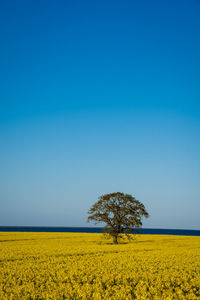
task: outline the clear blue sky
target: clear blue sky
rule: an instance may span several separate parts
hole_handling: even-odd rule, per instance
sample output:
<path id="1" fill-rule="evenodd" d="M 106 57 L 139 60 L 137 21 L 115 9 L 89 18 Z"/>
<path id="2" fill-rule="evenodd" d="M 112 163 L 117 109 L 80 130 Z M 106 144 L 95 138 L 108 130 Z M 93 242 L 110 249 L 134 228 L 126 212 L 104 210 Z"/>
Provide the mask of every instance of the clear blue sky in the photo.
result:
<path id="1" fill-rule="evenodd" d="M 0 225 L 47 225 L 80 226 L 86 225 L 87 211 L 101 194 L 119 191 L 132 194 L 145 205 L 152 217 L 144 221 L 144 227 L 200 229 L 200 45 L 200 2 L 196 0 L 142 1 L 93 1 L 22 1 L 0 1 L 0 83 Z"/>

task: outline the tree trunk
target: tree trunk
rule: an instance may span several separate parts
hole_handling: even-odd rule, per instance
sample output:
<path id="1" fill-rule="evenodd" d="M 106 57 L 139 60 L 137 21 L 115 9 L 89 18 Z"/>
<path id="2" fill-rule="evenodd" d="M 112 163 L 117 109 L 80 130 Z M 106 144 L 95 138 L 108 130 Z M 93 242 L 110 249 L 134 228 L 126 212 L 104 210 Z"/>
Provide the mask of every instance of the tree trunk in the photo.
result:
<path id="1" fill-rule="evenodd" d="M 117 236 L 115 234 L 113 237 L 113 244 L 118 244 Z"/>

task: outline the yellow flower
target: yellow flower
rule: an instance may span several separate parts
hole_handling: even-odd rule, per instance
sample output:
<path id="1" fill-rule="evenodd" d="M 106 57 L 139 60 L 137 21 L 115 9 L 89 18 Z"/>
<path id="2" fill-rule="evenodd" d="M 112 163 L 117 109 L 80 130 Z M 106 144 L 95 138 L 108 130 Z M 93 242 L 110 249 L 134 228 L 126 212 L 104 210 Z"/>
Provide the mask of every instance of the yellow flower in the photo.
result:
<path id="1" fill-rule="evenodd" d="M 42 299 L 51 300 L 58 299 L 79 300 L 83 299 L 88 300 L 92 299 L 97 300 L 101 299 L 110 300 L 152 299 L 157 300 L 163 299 L 167 300 L 176 299 L 200 299 L 200 237 L 190 237 L 142 235 L 130 243 L 123 243 L 116 246 L 104 241 L 101 234 L 67 233 L 0 233 L 0 299 L 26 300 L 31 299 Z"/>

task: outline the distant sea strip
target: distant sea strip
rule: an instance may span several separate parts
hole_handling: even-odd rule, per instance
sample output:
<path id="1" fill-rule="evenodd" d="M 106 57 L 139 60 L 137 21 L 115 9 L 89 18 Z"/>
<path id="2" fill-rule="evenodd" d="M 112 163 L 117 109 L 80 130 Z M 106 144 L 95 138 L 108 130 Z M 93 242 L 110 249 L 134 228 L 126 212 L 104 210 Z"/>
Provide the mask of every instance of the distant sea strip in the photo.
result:
<path id="1" fill-rule="evenodd" d="M 0 232 L 65 232 L 86 233 L 99 233 L 103 232 L 103 228 L 101 227 L 55 227 L 35 226 L 0 226 Z M 191 236 L 200 236 L 200 230 L 195 230 L 175 229 L 163 229 L 147 228 L 144 228 L 140 229 L 135 229 L 134 232 L 138 234 L 146 234 L 167 235 L 172 235 Z"/>

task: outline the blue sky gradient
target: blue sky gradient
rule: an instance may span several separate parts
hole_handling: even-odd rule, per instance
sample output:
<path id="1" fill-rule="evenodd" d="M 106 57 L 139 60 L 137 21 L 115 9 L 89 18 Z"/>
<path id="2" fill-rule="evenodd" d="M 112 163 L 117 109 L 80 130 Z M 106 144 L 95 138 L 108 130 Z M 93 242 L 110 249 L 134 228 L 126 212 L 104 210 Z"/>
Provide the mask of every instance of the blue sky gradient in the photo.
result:
<path id="1" fill-rule="evenodd" d="M 1 143 L 0 152 L 0 225 L 25 225 L 86 226 L 87 211 L 101 194 L 119 191 L 132 194 L 146 205 L 151 217 L 144 221 L 144 227 L 167 228 L 200 229 L 200 155 L 200 26 L 200 2 L 196 0 L 142 1 L 78 1 L 2 1 L 0 5 L 0 34 L 1 38 L 0 57 L 0 139 Z"/>

